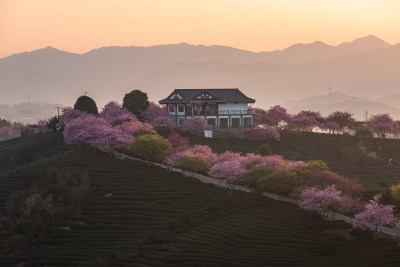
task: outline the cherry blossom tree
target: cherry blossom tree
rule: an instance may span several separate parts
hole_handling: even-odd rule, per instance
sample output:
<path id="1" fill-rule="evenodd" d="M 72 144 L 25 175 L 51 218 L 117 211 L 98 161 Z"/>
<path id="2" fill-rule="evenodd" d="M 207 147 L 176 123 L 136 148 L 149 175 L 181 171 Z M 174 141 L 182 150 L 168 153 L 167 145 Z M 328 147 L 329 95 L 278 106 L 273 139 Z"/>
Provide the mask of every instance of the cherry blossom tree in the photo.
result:
<path id="1" fill-rule="evenodd" d="M 347 112 L 335 111 L 326 117 L 324 125 L 327 129 L 332 131 L 334 133 L 335 131 L 340 132 L 344 131 L 345 127 L 350 127 L 355 120 L 354 121 L 353 114 L 349 112 Z"/>
<path id="2" fill-rule="evenodd" d="M 226 182 L 231 183 L 235 183 L 239 181 L 243 176 L 246 171 L 245 167 L 243 165 L 239 159 L 233 159 L 235 160 L 223 161 L 219 162 L 213 165 L 209 171 L 209 175 L 214 178 L 221 179 Z"/>
<path id="3" fill-rule="evenodd" d="M 341 197 L 342 192 L 337 190 L 334 185 L 323 189 L 314 188 L 306 189 L 301 192 L 300 197 L 299 207 L 305 210 L 310 211 L 317 211 L 319 212 L 326 211 L 334 201 L 342 201 L 342 195 Z"/>
<path id="4" fill-rule="evenodd" d="M 379 114 L 381 115 L 376 115 L 372 116 L 369 122 L 370 127 L 372 132 L 376 133 L 379 137 L 384 138 L 385 138 L 387 132 L 393 132 L 394 122 L 392 118 L 391 118 L 389 114 Z"/>
<path id="5" fill-rule="evenodd" d="M 117 102 L 113 101 L 111 101 L 103 107 L 102 111 L 99 114 L 100 117 L 104 119 L 109 123 L 112 124 L 117 120 L 137 120 L 135 115 L 130 112 L 126 109 L 121 106 L 122 105 Z"/>
<path id="6" fill-rule="evenodd" d="M 270 139 L 268 138 L 274 139 L 279 141 L 280 139 L 280 135 L 278 131 L 274 128 L 266 124 L 262 124 L 264 125 L 260 125 L 253 129 L 249 129 L 244 131 L 244 134 L 246 138 L 253 139 Z"/>
<path id="7" fill-rule="evenodd" d="M 18 122 L 16 122 L 14 126 L 14 128 L 20 131 L 23 131 L 27 129 L 28 127 L 29 129 L 29 124 L 25 124 Z"/>
<path id="8" fill-rule="evenodd" d="M 211 130 L 212 128 L 212 126 L 207 124 L 207 123 L 204 118 L 196 116 L 191 118 L 181 125 L 180 124 L 179 128 L 184 131 L 199 132 L 206 130 Z"/>
<path id="9" fill-rule="evenodd" d="M 377 230 L 378 227 L 385 226 L 392 226 L 398 224 L 398 219 L 394 216 L 393 209 L 394 205 L 387 205 L 379 204 L 379 201 L 382 195 L 375 195 L 372 200 L 369 201 L 369 203 L 365 204 L 365 210 L 359 213 L 354 216 L 353 225 L 358 228 L 365 229 Z"/>
<path id="10" fill-rule="evenodd" d="M 269 122 L 267 114 L 267 111 L 263 109 L 259 108 L 254 108 L 250 106 L 249 109 L 250 111 L 254 111 L 253 121 L 255 126 L 268 123 Z"/>
<path id="11" fill-rule="evenodd" d="M 141 116 L 142 116 L 144 120 L 148 122 L 152 127 L 156 129 L 162 127 L 166 127 L 172 129 L 176 127 L 175 123 L 172 119 L 170 115 L 165 106 L 161 106 L 153 102 L 150 102 L 150 104 L 147 109 L 146 111 L 142 112 Z"/>
<path id="12" fill-rule="evenodd" d="M 270 125 L 274 126 L 276 129 L 280 123 L 283 122 L 287 122 L 290 120 L 290 116 L 287 112 L 287 110 L 279 105 L 276 105 L 272 107 L 266 112 L 266 119 Z"/>
<path id="13" fill-rule="evenodd" d="M 70 122 L 74 120 L 87 113 L 79 110 L 75 110 L 71 107 L 66 107 L 62 109 L 62 111 L 58 124 L 57 122 L 57 127 L 64 127 Z"/>
<path id="14" fill-rule="evenodd" d="M 300 130 L 311 131 L 311 133 L 313 128 L 319 126 L 324 121 L 322 117 L 319 112 L 309 111 L 300 111 L 300 112 L 292 117 L 291 122 L 292 124 Z"/>
<path id="15" fill-rule="evenodd" d="M 5 126 L 0 128 L 0 133 L 6 136 L 9 136 L 13 134 L 13 128 L 8 126 Z"/>
<path id="16" fill-rule="evenodd" d="M 39 120 L 37 123 L 38 128 L 43 129 L 45 129 L 47 126 L 47 121 L 45 120 Z"/>

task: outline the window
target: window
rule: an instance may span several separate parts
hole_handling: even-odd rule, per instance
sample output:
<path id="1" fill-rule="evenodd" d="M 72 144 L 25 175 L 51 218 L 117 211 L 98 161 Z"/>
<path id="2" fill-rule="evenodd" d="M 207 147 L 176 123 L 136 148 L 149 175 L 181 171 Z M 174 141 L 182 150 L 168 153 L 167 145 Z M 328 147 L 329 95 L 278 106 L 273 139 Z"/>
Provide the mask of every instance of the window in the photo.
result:
<path id="1" fill-rule="evenodd" d="M 220 118 L 220 129 L 223 129 L 228 128 L 228 118 Z"/>
<path id="2" fill-rule="evenodd" d="M 250 118 L 244 118 L 244 128 L 252 128 L 252 119 Z"/>
<path id="3" fill-rule="evenodd" d="M 232 118 L 232 125 L 231 123 L 232 127 L 233 128 L 239 128 L 240 126 L 240 118 Z"/>
<path id="4" fill-rule="evenodd" d="M 178 105 L 178 112 L 183 113 L 184 111 L 184 105 Z"/>
<path id="5" fill-rule="evenodd" d="M 207 118 L 207 124 L 214 126 L 212 127 L 215 128 L 216 124 L 216 119 L 214 118 Z"/>
<path id="6" fill-rule="evenodd" d="M 175 105 L 168 105 L 168 108 L 169 112 L 174 113 L 175 111 Z"/>

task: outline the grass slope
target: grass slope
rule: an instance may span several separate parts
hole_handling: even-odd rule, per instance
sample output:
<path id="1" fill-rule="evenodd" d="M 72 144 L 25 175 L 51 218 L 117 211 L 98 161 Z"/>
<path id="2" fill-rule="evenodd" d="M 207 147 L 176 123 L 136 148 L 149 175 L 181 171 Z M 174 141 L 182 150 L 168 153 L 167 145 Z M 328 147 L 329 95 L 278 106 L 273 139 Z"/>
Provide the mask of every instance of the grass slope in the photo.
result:
<path id="1" fill-rule="evenodd" d="M 365 185 L 368 191 L 368 195 L 385 190 L 388 186 L 398 184 L 400 180 L 400 140 L 396 139 L 363 138 L 346 135 L 338 135 L 303 132 L 289 132 L 283 131 L 281 134 L 281 141 L 270 141 L 271 153 L 281 155 L 288 159 L 309 161 L 310 160 L 322 160 L 334 171 L 346 177 L 353 178 L 358 177 L 361 183 Z M 261 141 L 242 139 L 208 139 L 200 137 L 190 137 L 191 144 L 206 144 L 213 148 L 213 150 L 219 153 L 229 150 L 234 152 L 253 153 L 257 153 L 260 147 L 266 141 Z M 355 149 L 359 143 L 371 150 L 376 152 L 387 160 L 391 157 L 394 164 L 381 166 L 355 166 L 344 160 L 341 155 L 341 149 L 350 147 Z"/>
<path id="2" fill-rule="evenodd" d="M 115 266 L 313 266 L 336 266 L 340 265 L 365 266 L 396 266 L 400 259 L 400 251 L 390 239 L 374 238 L 372 233 L 363 232 L 351 234 L 349 225 L 339 222 L 328 222 L 299 210 L 296 206 L 241 192 L 230 192 L 212 185 L 202 183 L 162 169 L 131 160 L 118 160 L 102 153 L 70 152 L 63 156 L 36 162 L 34 168 L 58 167 L 79 169 L 87 171 L 92 180 L 93 198 L 83 206 L 80 215 L 65 223 L 62 227 L 51 232 L 50 237 L 44 245 L 17 257 L 0 258 L 0 266 L 14 265 L 19 262 L 26 262 L 26 266 L 85 266 L 107 264 Z M 13 174 L 9 174 L 7 181 L 13 183 Z M 8 187 L 4 182 L 0 185 Z"/>

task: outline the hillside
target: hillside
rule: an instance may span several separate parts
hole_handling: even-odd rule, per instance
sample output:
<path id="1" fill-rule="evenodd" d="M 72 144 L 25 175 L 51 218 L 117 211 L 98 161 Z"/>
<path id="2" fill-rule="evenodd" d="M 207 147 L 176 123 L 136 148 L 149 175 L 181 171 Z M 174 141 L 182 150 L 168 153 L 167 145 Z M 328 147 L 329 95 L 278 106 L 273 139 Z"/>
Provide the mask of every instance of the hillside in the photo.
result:
<path id="1" fill-rule="evenodd" d="M 373 194 L 382 192 L 389 186 L 398 184 L 400 181 L 399 172 L 400 174 L 400 140 L 396 139 L 363 138 L 347 135 L 337 135 L 320 133 L 298 132 L 291 132 L 281 131 L 281 141 L 270 140 L 271 154 L 283 155 L 286 159 L 307 161 L 314 160 L 322 160 L 328 165 L 331 170 L 349 178 L 357 178 L 367 188 L 366 197 L 371 197 Z M 266 142 L 262 141 L 243 139 L 212 139 L 191 137 L 191 144 L 206 144 L 213 148 L 214 151 L 221 153 L 227 150 L 244 153 L 258 153 L 260 146 Z M 379 166 L 357 166 L 346 160 L 342 157 L 342 151 L 347 148 L 356 149 L 360 145 L 365 147 L 369 151 L 375 152 L 379 155 L 386 161 L 391 158 L 394 164 L 390 165 L 386 164 Z"/>
<path id="2" fill-rule="evenodd" d="M 118 160 L 101 153 L 92 153 L 72 152 L 60 157 L 35 163 L 35 168 L 57 167 L 78 169 L 87 171 L 91 178 L 93 198 L 81 208 L 81 214 L 66 222 L 58 229 L 52 231 L 47 241 L 41 246 L 16 257 L 0 258 L 0 265 L 6 266 L 25 263 L 29 265 L 72 266 L 106 265 L 119 266 L 133 265 L 138 266 L 202 266 L 206 265 L 219 266 L 339 266 L 369 265 L 394 266 L 400 259 L 400 253 L 394 242 L 384 238 L 374 238 L 372 233 L 355 231 L 350 231 L 350 225 L 338 222 L 329 222 L 303 212 L 294 205 L 261 198 L 256 195 L 238 192 L 230 192 L 208 184 L 204 184 L 168 171 L 131 160 Z M 6 188 L 8 183 L 21 183 L 21 171 L 0 180 L 1 186 Z"/>

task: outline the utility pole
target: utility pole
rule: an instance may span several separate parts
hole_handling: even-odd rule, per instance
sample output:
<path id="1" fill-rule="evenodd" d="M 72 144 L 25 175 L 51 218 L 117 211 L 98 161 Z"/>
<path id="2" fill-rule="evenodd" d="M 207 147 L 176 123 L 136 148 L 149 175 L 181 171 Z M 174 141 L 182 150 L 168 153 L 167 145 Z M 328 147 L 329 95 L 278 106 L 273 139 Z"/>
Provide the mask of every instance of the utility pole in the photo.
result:
<path id="1" fill-rule="evenodd" d="M 59 120 L 60 116 L 60 109 L 63 107 L 56 106 L 58 107 L 54 107 L 57 109 L 58 113 L 58 115 L 57 115 Z"/>
<path id="2" fill-rule="evenodd" d="M 365 121 L 368 121 L 368 110 L 366 110 L 365 113 Z"/>

